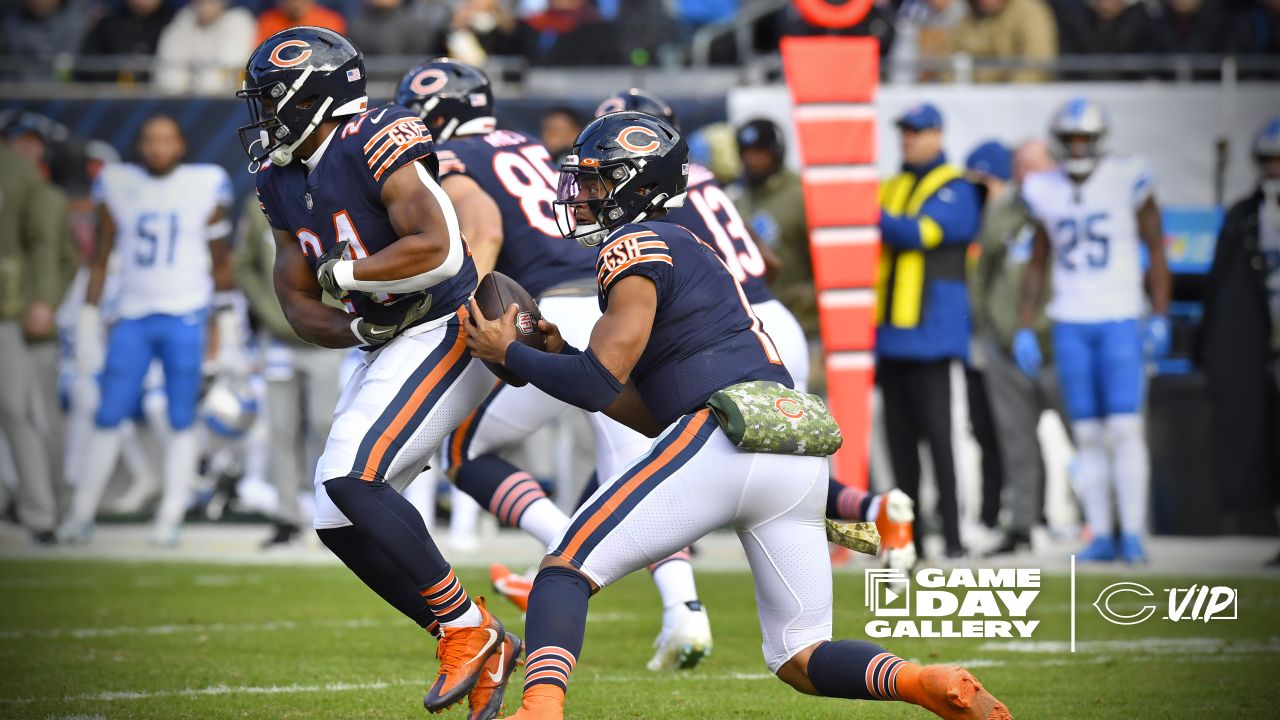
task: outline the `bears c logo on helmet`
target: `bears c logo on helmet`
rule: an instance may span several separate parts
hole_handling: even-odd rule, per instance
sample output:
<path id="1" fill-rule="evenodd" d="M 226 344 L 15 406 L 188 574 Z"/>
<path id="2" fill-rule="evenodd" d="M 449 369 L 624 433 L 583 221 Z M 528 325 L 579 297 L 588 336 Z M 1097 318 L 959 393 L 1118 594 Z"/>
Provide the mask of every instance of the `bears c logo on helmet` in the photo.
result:
<path id="1" fill-rule="evenodd" d="M 313 54 L 307 42 L 300 40 L 286 40 L 275 47 L 269 57 L 270 62 L 279 67 L 286 68 L 295 66 L 305 61 Z M 282 57 L 282 51 L 290 48 L 303 48 L 295 57 L 287 58 Z"/>
<path id="2" fill-rule="evenodd" d="M 410 89 L 414 92 L 420 95 L 430 95 L 440 90 L 448 81 L 448 77 L 445 72 L 437 68 L 428 68 L 417 75 L 410 81 Z"/>
<path id="3" fill-rule="evenodd" d="M 653 152 L 660 148 L 659 136 L 648 128 L 642 126 L 634 125 L 623 129 L 617 137 L 618 143 L 627 150 L 641 154 L 647 154 Z M 636 139 L 642 141 L 637 144 Z"/>

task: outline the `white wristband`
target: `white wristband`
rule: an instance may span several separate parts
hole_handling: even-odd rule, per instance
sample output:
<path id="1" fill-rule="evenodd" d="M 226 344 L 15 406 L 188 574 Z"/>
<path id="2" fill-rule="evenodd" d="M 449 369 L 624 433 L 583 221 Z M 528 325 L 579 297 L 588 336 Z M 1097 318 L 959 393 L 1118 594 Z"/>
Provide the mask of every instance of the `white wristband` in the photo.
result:
<path id="1" fill-rule="evenodd" d="M 350 260 L 341 260 L 333 266 L 333 276 L 339 287 L 345 290 L 358 290 L 357 283 L 354 277 L 354 261 Z"/>

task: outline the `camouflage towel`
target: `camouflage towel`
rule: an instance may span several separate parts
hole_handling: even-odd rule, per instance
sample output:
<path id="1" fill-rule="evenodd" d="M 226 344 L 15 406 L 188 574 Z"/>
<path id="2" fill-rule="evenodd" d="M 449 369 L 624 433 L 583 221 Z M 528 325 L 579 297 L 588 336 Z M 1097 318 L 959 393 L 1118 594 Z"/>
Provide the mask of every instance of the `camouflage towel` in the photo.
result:
<path id="1" fill-rule="evenodd" d="M 841 447 L 842 439 L 840 428 L 820 397 L 791 389 L 773 381 L 753 381 L 730 386 L 712 395 L 706 404 L 716 415 L 721 427 L 731 441 L 740 448 L 754 452 L 819 456 L 829 456 Z"/>
<path id="2" fill-rule="evenodd" d="M 880 544 L 880 535 L 874 523 L 868 522 L 847 523 L 826 519 L 825 524 L 828 541 L 857 552 L 874 556 L 879 552 Z"/>

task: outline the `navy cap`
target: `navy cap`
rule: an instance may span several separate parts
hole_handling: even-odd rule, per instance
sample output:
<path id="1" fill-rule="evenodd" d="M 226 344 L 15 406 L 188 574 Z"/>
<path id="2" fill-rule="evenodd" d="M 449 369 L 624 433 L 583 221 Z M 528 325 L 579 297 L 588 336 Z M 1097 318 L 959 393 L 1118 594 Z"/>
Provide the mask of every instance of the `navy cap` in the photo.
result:
<path id="1" fill-rule="evenodd" d="M 941 129 L 943 125 L 943 118 L 937 107 L 929 103 L 921 103 L 908 108 L 896 121 L 896 125 L 918 131 L 933 129 Z"/>
<path id="2" fill-rule="evenodd" d="M 997 141 L 987 141 L 973 149 L 966 160 L 966 169 L 986 175 L 1004 181 L 1010 180 L 1012 176 L 1012 155 L 1009 149 Z"/>

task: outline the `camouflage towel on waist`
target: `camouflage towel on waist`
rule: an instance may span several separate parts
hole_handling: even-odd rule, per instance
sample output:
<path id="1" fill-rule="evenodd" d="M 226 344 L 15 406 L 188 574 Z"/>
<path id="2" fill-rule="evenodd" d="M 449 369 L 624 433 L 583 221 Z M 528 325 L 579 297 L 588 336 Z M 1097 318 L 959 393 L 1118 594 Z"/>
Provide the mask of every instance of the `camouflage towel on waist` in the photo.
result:
<path id="1" fill-rule="evenodd" d="M 741 449 L 753 452 L 818 456 L 830 456 L 843 444 L 840 429 L 821 398 L 791 389 L 773 381 L 752 381 L 731 386 L 713 394 L 706 404 L 716 415 L 721 427 L 730 440 Z"/>

